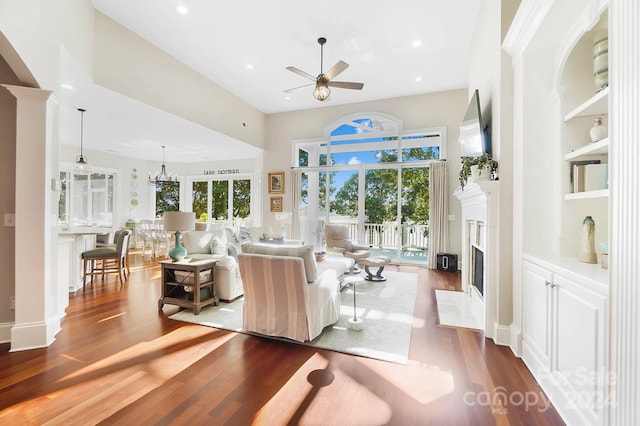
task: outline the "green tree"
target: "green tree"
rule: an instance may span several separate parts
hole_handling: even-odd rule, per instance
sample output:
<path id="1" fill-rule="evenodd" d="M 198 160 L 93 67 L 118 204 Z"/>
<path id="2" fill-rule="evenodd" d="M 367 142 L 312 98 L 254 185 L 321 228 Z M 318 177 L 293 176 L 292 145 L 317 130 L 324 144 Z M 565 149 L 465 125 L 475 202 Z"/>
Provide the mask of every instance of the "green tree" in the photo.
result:
<path id="1" fill-rule="evenodd" d="M 197 182 L 193 182 L 192 189 L 192 211 L 195 212 L 196 218 L 200 218 L 203 213 L 207 214 L 207 198 L 208 182 L 204 181 Z"/>
<path id="2" fill-rule="evenodd" d="M 356 217 L 358 213 L 358 174 L 354 173 L 348 178 L 337 192 L 335 198 L 330 203 L 331 210 L 339 215 L 345 216 Z"/>
<path id="3" fill-rule="evenodd" d="M 212 202 L 211 211 L 211 219 L 224 220 L 228 218 L 228 180 L 213 180 L 211 188 L 211 204 Z"/>
<path id="4" fill-rule="evenodd" d="M 157 217 L 161 216 L 166 211 L 179 211 L 180 191 L 180 186 L 179 182 L 160 182 L 156 184 L 156 205 L 155 212 Z"/>
<path id="5" fill-rule="evenodd" d="M 250 185 L 250 180 L 246 179 L 247 180 L 234 180 L 233 185 L 233 217 L 243 219 L 249 217 L 250 213 L 251 190 Z"/>

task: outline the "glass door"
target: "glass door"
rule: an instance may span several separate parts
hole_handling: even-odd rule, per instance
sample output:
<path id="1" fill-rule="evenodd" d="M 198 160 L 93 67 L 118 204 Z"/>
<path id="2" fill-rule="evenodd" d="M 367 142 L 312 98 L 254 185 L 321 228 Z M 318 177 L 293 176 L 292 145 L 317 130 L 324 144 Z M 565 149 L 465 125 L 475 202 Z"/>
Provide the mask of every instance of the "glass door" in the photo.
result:
<path id="1" fill-rule="evenodd" d="M 406 262 L 428 262 L 429 230 L 428 224 L 429 218 L 429 167 L 407 167 L 401 169 L 401 214 L 401 261 Z"/>
<path id="2" fill-rule="evenodd" d="M 399 232 L 398 215 L 398 168 L 377 168 L 365 170 L 364 225 L 364 244 L 371 246 L 371 255 L 385 255 L 397 261 L 398 255 L 398 236 Z"/>
<path id="3" fill-rule="evenodd" d="M 362 217 L 361 204 L 359 201 L 361 197 L 360 191 L 359 174 L 359 170 L 340 170 L 330 172 L 329 181 L 329 187 L 332 189 L 329 192 L 329 223 L 334 224 L 338 224 L 347 226 L 349 230 L 349 237 L 360 242 L 362 239 L 364 221 L 358 221 Z"/>

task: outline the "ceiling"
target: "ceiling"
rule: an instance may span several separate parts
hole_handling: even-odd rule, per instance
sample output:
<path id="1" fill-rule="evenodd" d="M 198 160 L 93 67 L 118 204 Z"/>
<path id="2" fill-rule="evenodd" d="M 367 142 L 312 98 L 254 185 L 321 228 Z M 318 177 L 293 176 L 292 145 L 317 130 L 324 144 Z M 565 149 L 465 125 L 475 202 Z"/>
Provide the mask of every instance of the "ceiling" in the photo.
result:
<path id="1" fill-rule="evenodd" d="M 267 114 L 420 94 L 467 87 L 469 47 L 481 0 L 400 0 L 393 2 L 378 0 L 326 0 L 322 2 L 306 0 L 242 0 L 222 3 L 208 0 L 91 0 L 95 8 L 251 105 Z M 244 156 L 255 156 L 257 149 L 182 119 L 141 104 L 105 89 L 93 87 L 91 101 L 98 110 L 93 113 L 104 121 L 104 114 L 119 114 L 123 124 L 117 128 L 93 129 L 100 142 L 94 142 L 95 149 L 110 150 L 144 158 L 162 157 L 160 145 L 167 145 L 167 156 L 172 161 L 191 161 L 194 151 L 199 152 L 206 147 L 220 160 L 220 147 L 233 143 Z M 317 37 L 327 37 L 324 49 L 324 72 L 340 59 L 351 65 L 334 80 L 364 82 L 363 91 L 334 88 L 329 100 L 321 102 L 312 97 L 313 85 L 286 94 L 284 90 L 313 82 L 287 70 L 286 66 L 294 66 L 314 76 L 320 73 L 320 49 Z M 93 149 L 87 123 L 85 146 Z M 129 108 L 137 113 L 135 121 L 130 119 Z M 180 14 L 176 6 L 183 6 L 189 13 Z M 180 154 L 186 145 L 190 155 Z M 158 148 L 157 154 L 149 152 L 149 148 Z M 129 106 L 119 106 L 118 97 L 124 103 Z M 185 144 L 185 135 L 189 136 L 190 143 Z"/>

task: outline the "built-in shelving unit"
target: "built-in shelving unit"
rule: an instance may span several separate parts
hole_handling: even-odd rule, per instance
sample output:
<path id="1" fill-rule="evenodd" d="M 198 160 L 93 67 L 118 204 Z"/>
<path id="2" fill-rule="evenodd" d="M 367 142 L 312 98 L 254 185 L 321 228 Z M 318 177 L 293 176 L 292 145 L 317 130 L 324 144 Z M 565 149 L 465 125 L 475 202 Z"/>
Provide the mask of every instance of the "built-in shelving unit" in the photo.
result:
<path id="1" fill-rule="evenodd" d="M 588 144 L 576 149 L 565 155 L 564 160 L 569 161 L 578 160 L 584 157 L 596 155 L 607 155 L 609 150 L 609 138 L 606 138 L 599 141 Z"/>
<path id="2" fill-rule="evenodd" d="M 566 201 L 575 200 L 580 200 L 600 198 L 607 198 L 609 195 L 609 189 L 604 189 L 600 190 L 588 191 L 572 193 L 565 194 L 564 198 Z"/>
<path id="3" fill-rule="evenodd" d="M 566 123 L 574 118 L 590 116 L 605 115 L 608 113 L 608 103 L 609 87 L 606 87 L 598 92 L 593 96 L 565 115 L 564 120 Z"/>
<path id="4" fill-rule="evenodd" d="M 567 424 L 607 424 L 608 405 L 598 403 L 598 398 L 607 398 L 606 376 L 609 350 L 608 341 L 609 271 L 603 268 L 601 243 L 609 241 L 609 198 L 608 179 L 609 167 L 590 167 L 590 164 L 609 164 L 609 148 L 616 143 L 615 135 L 592 142 L 591 131 L 598 121 L 606 127 L 609 122 L 610 87 L 597 87 L 605 82 L 601 61 L 594 64 L 594 53 L 603 54 L 608 43 L 602 44 L 609 20 L 606 0 L 583 0 L 579 2 L 556 0 L 549 2 L 523 2 L 514 20 L 519 26 L 512 26 L 505 40 L 506 50 L 515 56 L 515 115 L 521 118 L 516 127 L 514 177 L 521 179 L 521 194 L 514 190 L 515 222 L 520 233 L 514 240 L 514 249 L 521 257 L 521 264 L 514 263 L 514 294 L 520 293 L 521 312 L 516 313 L 518 304 L 514 304 L 514 325 L 522 337 L 517 341 L 524 361 Z M 594 238 L 597 263 L 584 263 L 585 234 L 593 230 L 582 226 L 587 215 L 595 222 Z M 598 378 L 587 384 L 577 379 L 583 370 Z M 597 66 L 599 71 L 597 83 L 594 77 Z"/>

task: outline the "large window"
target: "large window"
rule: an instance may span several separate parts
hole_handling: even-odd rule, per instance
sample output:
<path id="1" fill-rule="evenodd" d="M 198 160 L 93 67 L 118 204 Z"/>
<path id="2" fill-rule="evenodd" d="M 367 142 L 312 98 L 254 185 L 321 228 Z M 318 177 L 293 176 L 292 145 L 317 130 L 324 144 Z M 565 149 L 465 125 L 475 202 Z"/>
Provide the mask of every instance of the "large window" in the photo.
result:
<path id="1" fill-rule="evenodd" d="M 252 182 L 250 178 L 237 177 L 239 178 L 217 180 L 219 179 L 195 180 L 191 182 L 192 209 L 196 214 L 197 219 L 214 223 L 239 225 L 250 223 L 252 219 L 251 212 L 251 192 Z"/>
<path id="2" fill-rule="evenodd" d="M 403 131 L 399 122 L 390 117 L 366 117 L 344 120 L 331 129 L 327 137 L 317 140 L 297 142 L 294 146 L 296 166 L 299 170 L 299 208 L 300 237 L 318 246 L 323 245 L 321 229 L 325 223 L 342 224 L 348 227 L 351 238 L 371 246 L 373 254 L 384 254 L 401 261 L 426 261 L 428 246 L 429 193 L 428 168 L 431 161 L 443 158 L 444 128 Z"/>
<path id="3" fill-rule="evenodd" d="M 76 174 L 71 170 L 64 170 L 60 172 L 61 190 L 58 206 L 58 216 L 59 222 L 75 226 L 96 226 L 113 227 L 114 200 L 114 191 L 116 174 L 112 172 L 97 172 L 89 174 Z"/>

